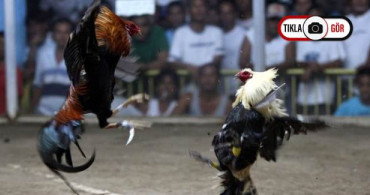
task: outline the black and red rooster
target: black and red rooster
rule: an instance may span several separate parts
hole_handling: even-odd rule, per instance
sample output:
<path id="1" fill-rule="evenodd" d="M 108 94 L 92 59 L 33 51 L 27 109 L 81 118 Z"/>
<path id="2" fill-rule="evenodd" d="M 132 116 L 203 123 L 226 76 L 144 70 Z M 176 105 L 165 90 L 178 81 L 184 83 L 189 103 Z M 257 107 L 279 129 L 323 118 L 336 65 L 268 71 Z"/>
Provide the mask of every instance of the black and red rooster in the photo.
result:
<path id="1" fill-rule="evenodd" d="M 255 72 L 250 69 L 244 69 L 235 76 L 240 79 L 243 84 L 236 93 L 236 99 L 233 104 L 233 108 L 227 117 L 219 133 L 215 135 L 212 144 L 218 163 L 213 162 L 209 159 L 194 151 L 190 151 L 190 155 L 197 160 L 206 163 L 224 173 L 220 176 L 222 180 L 221 185 L 225 188 L 221 195 L 256 195 L 257 191 L 250 176 L 250 169 L 257 159 L 258 154 L 269 162 L 271 160 L 276 161 L 276 151 L 282 144 L 284 138 L 289 139 L 291 134 L 305 133 L 309 130 L 315 130 L 326 127 L 325 123 L 318 121 L 313 121 L 307 123 L 288 116 L 282 105 L 282 101 L 275 96 L 279 90 L 283 85 L 278 87 L 273 80 L 277 77 L 277 69 L 270 69 L 264 72 Z"/>
<path id="2" fill-rule="evenodd" d="M 85 156 L 80 147 L 77 141 L 83 131 L 83 125 L 81 121 L 86 113 L 92 113 L 96 114 L 99 121 L 100 128 L 111 128 L 124 127 L 130 129 L 130 135 L 128 143 L 132 140 L 134 128 L 132 123 L 128 121 L 124 121 L 117 123 L 108 123 L 107 119 L 118 112 L 121 109 L 131 103 L 147 100 L 147 95 L 141 94 L 132 97 L 115 109 L 111 111 L 111 104 L 113 100 L 113 90 L 115 83 L 115 70 L 120 58 L 126 57 L 130 53 L 131 43 L 131 37 L 139 33 L 140 31 L 139 27 L 130 21 L 123 20 L 106 7 L 101 5 L 100 0 L 95 0 L 90 6 L 75 30 L 70 35 L 69 40 L 64 52 L 64 57 L 66 64 L 69 77 L 72 83 L 69 92 L 68 96 L 63 106 L 55 116 L 43 126 L 39 134 L 38 141 L 38 150 L 42 160 L 49 169 L 62 178 L 69 187 L 76 193 L 77 193 L 63 176 L 57 171 L 70 172 L 80 172 L 90 167 L 94 160 L 95 156 L 95 151 L 87 163 L 80 166 L 73 166 L 70 149 L 70 143 L 74 142 L 84 157 Z M 64 154 L 67 165 L 62 164 L 62 158 Z"/>

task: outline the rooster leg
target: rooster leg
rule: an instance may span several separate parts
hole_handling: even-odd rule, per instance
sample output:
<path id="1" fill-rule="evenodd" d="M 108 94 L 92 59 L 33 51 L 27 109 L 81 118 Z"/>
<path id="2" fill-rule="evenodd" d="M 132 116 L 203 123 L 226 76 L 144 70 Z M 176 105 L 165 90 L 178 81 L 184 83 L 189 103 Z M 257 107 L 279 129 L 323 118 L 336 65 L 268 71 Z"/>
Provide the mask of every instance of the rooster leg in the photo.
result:
<path id="1" fill-rule="evenodd" d="M 149 95 L 148 95 L 144 93 L 139 93 L 141 94 L 137 94 L 132 96 L 124 102 L 115 108 L 112 112 L 112 116 L 114 116 L 122 109 L 130 105 L 130 104 L 137 103 L 141 103 L 145 102 L 149 100 Z"/>
<path id="2" fill-rule="evenodd" d="M 190 157 L 191 157 L 200 162 L 203 163 L 207 164 L 212 167 L 220 171 L 224 171 L 223 170 L 220 165 L 214 162 L 206 157 L 202 156 L 199 152 L 195 151 L 189 151 L 189 153 Z"/>
<path id="3" fill-rule="evenodd" d="M 123 127 L 121 128 L 128 129 L 129 131 L 129 137 L 126 143 L 127 146 L 133 139 L 135 132 L 135 128 L 138 129 L 150 128 L 152 124 L 150 122 L 140 121 L 142 122 L 135 121 L 135 122 L 124 120 L 121 122 L 115 123 L 111 123 L 106 126 L 105 129 L 109 129 Z"/>

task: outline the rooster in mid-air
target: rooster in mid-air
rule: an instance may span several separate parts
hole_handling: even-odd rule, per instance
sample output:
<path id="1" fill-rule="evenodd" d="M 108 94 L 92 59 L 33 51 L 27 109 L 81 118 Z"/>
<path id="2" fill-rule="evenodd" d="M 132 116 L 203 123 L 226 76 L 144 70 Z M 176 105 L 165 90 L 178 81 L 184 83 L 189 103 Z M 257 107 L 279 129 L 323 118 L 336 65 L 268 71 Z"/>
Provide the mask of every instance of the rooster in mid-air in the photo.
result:
<path id="1" fill-rule="evenodd" d="M 47 167 L 63 179 L 70 188 L 74 190 L 67 181 L 58 171 L 71 172 L 79 172 L 88 168 L 94 162 L 95 152 L 86 164 L 79 166 L 73 166 L 70 149 L 70 143 L 74 142 L 84 157 L 86 156 L 81 149 L 77 141 L 83 131 L 83 126 L 81 121 L 86 113 L 92 113 L 96 114 L 99 121 L 100 128 L 111 128 L 124 127 L 130 129 L 130 135 L 127 144 L 132 140 L 134 131 L 133 124 L 128 121 L 124 121 L 117 123 L 108 123 L 107 119 L 131 103 L 147 100 L 147 95 L 141 94 L 132 97 L 112 111 L 110 106 L 113 99 L 113 90 L 115 83 L 115 69 L 121 58 L 127 56 L 130 52 L 131 43 L 130 38 L 140 32 L 139 27 L 130 21 L 123 20 L 106 7 L 100 5 L 100 0 L 95 0 L 88 9 L 80 22 L 74 32 L 70 34 L 69 40 L 64 52 L 64 58 L 66 63 L 68 75 L 72 83 L 69 92 L 68 96 L 63 106 L 55 116 L 42 127 L 39 135 L 38 146 L 38 150 L 43 161 Z M 66 165 L 62 164 L 62 156 L 65 155 Z"/>
<path id="2" fill-rule="evenodd" d="M 270 69 L 264 72 L 255 72 L 250 69 L 244 69 L 235 76 L 244 84 L 238 90 L 236 94 L 236 99 L 233 104 L 233 108 L 228 115 L 219 133 L 215 135 L 212 144 L 219 163 L 213 162 L 195 151 L 191 151 L 190 154 L 195 159 L 208 164 L 224 173 L 221 177 L 224 190 L 221 194 L 226 195 L 256 195 L 257 191 L 250 176 L 250 169 L 257 159 L 258 154 L 269 162 L 271 160 L 276 161 L 276 151 L 282 144 L 284 138 L 289 139 L 291 133 L 297 134 L 301 133 L 305 133 L 309 130 L 315 130 L 326 126 L 322 121 L 313 121 L 310 123 L 303 122 L 288 116 L 283 106 L 283 101 L 275 96 L 284 84 L 278 87 L 273 80 L 277 77 L 277 69 Z"/>

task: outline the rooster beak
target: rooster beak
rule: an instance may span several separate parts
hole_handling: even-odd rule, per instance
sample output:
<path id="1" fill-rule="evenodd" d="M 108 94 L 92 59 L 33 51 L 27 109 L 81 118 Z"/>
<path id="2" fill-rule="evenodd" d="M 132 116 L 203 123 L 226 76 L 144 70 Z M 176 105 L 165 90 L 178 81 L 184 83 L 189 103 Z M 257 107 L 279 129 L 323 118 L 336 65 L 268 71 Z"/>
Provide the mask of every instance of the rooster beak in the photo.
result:
<path id="1" fill-rule="evenodd" d="M 234 79 L 238 79 L 240 75 L 240 72 L 238 72 L 238 73 L 234 75 Z"/>
<path id="2" fill-rule="evenodd" d="M 138 31 L 138 35 L 141 36 L 142 36 L 142 33 L 140 28 Z"/>

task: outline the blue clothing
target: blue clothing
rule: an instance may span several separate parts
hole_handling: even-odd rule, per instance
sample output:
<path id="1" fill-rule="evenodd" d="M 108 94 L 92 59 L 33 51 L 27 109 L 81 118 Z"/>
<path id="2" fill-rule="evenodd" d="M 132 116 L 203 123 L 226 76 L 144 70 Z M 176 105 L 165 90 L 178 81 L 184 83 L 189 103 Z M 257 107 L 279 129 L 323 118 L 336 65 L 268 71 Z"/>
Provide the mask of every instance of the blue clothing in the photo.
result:
<path id="1" fill-rule="evenodd" d="M 16 60 L 17 64 L 21 67 L 23 67 L 23 63 L 25 62 L 27 56 L 26 55 L 26 25 L 25 21 L 26 17 L 26 0 L 15 0 L 15 17 L 16 47 Z M 5 19 L 4 4 L 4 0 L 0 0 L 0 31 L 5 31 Z"/>
<path id="2" fill-rule="evenodd" d="M 166 35 L 167 41 L 171 47 L 173 39 L 175 30 L 173 29 L 168 29 L 167 31 L 166 29 L 166 33 L 165 31 Z"/>
<path id="3" fill-rule="evenodd" d="M 338 117 L 343 116 L 370 116 L 370 106 L 369 106 L 362 104 L 362 103 L 359 97 L 353 97 L 340 105 L 340 106 L 335 113 L 334 116 Z"/>

